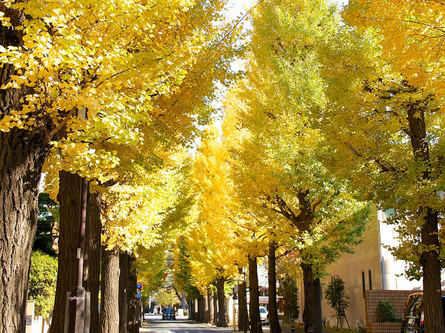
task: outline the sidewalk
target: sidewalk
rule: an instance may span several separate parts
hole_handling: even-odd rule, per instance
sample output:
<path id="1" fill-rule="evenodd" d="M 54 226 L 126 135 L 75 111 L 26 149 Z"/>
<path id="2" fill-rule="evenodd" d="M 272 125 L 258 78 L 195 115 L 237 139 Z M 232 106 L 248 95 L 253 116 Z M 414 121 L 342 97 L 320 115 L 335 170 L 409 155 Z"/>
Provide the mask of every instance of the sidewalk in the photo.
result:
<path id="1" fill-rule="evenodd" d="M 287 326 L 281 325 L 281 327 L 282 333 L 292 333 L 292 328 L 291 326 Z M 265 325 L 267 326 L 262 326 L 262 329 L 264 333 L 266 333 L 270 332 L 269 326 Z M 300 328 L 296 327 L 294 332 L 297 333 L 304 333 L 304 328 Z M 207 324 L 202 324 L 202 325 L 210 328 L 217 328 L 213 325 Z M 337 333 L 335 332 L 330 330 L 326 330 L 325 327 L 323 331 L 325 333 Z M 241 332 L 236 330 L 236 331 L 229 327 L 230 328 L 225 328 L 226 330 L 229 329 L 233 330 L 233 332 Z M 219 328 L 222 330 L 224 330 L 224 328 Z"/>
<path id="2" fill-rule="evenodd" d="M 281 331 L 284 333 L 290 333 L 292 332 L 292 328 L 291 326 L 287 326 L 281 325 Z M 304 328 L 295 327 L 295 333 L 304 333 Z M 330 331 L 323 327 L 323 332 L 326 333 L 335 333 L 334 331 Z"/>
<path id="3" fill-rule="evenodd" d="M 281 326 L 281 329 L 283 333 L 291 333 L 292 331 L 291 327 L 289 326 Z M 295 333 L 304 333 L 304 328 L 295 328 Z M 324 328 L 323 331 L 325 333 L 335 333 L 334 331 L 326 330 L 326 328 Z"/>

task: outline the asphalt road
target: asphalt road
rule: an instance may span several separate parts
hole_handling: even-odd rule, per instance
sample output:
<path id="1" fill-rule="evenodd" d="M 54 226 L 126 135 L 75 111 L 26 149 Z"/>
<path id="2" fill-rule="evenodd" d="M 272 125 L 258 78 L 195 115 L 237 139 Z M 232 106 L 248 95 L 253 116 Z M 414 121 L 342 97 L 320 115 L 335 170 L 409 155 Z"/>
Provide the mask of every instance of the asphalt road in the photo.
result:
<path id="1" fill-rule="evenodd" d="M 195 322 L 184 319 L 170 320 L 162 320 L 160 316 L 150 316 L 150 319 L 144 323 L 143 327 L 140 330 L 141 333 L 208 333 L 215 332 L 224 333 L 233 332 L 233 328 L 217 328 L 208 326 L 203 324 L 199 324 Z"/>
<path id="2" fill-rule="evenodd" d="M 179 318 L 176 320 L 162 320 L 161 316 L 157 315 L 150 315 L 148 321 L 149 322 L 145 321 L 143 326 L 140 330 L 141 333 L 210 333 L 214 332 L 225 333 L 234 332 L 233 327 L 225 328 L 219 328 L 213 327 L 209 325 L 196 323 L 197 322 L 190 321 L 184 318 Z M 282 327 L 283 333 L 291 332 L 290 327 Z M 269 332 L 269 328 L 267 326 L 263 326 L 263 332 L 265 333 Z M 300 329 L 296 329 L 296 333 L 304 332 L 304 330 Z"/>

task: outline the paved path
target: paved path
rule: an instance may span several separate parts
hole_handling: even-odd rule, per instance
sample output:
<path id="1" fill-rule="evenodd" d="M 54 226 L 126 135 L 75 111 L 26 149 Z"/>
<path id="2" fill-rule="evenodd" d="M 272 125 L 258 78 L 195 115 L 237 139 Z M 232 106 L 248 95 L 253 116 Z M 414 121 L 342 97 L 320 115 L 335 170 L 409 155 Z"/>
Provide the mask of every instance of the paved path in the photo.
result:
<path id="1" fill-rule="evenodd" d="M 233 328 L 218 328 L 196 323 L 192 321 L 178 318 L 177 320 L 162 320 L 160 316 L 156 318 L 158 316 L 149 318 L 148 325 L 146 321 L 143 326 L 140 330 L 141 333 L 209 333 L 213 332 L 226 333 L 233 332 Z"/>
<path id="2" fill-rule="evenodd" d="M 193 321 L 188 320 L 184 318 L 179 318 L 176 320 L 162 320 L 161 316 L 155 315 L 151 315 L 144 323 L 143 328 L 139 331 L 142 333 L 216 333 L 214 332 L 225 333 L 234 332 L 233 327 L 225 328 L 218 328 L 205 324 L 199 324 Z M 291 328 L 282 326 L 282 333 L 291 333 Z M 263 333 L 269 333 L 269 330 L 268 326 L 263 326 Z M 305 331 L 303 329 L 297 328 L 295 333 L 302 333 Z"/>

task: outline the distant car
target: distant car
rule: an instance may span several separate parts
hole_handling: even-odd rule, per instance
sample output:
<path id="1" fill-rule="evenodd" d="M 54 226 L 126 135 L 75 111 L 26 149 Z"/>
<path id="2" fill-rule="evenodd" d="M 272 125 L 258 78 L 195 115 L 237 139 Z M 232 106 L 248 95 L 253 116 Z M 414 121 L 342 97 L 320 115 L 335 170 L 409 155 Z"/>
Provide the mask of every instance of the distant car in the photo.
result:
<path id="1" fill-rule="evenodd" d="M 172 308 L 169 307 L 162 310 L 162 319 L 165 320 L 175 320 L 176 318 L 175 314 L 175 310 Z"/>
<path id="2" fill-rule="evenodd" d="M 402 320 L 402 324 L 401 333 L 424 333 L 424 320 L 423 297 L 423 293 L 421 292 L 410 294 L 406 301 L 404 311 L 404 315 Z M 442 295 L 442 304 L 444 313 L 443 314 L 445 319 L 445 295 Z"/>
<path id="3" fill-rule="evenodd" d="M 259 309 L 261 322 L 264 323 L 268 323 L 269 321 L 268 316 L 268 312 L 266 308 L 262 306 L 260 306 Z"/>

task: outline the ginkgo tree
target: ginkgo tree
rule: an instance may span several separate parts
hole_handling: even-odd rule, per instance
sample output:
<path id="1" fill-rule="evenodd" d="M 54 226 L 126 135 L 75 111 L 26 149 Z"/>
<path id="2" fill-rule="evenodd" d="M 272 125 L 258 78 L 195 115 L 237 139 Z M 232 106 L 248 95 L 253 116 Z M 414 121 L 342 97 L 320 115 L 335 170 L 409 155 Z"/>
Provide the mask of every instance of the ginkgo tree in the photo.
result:
<path id="1" fill-rule="evenodd" d="M 237 112 L 233 112 L 234 103 L 240 103 L 236 108 L 246 108 L 246 100 L 226 98 L 225 103 L 226 109 L 222 125 L 223 133 L 223 146 L 228 152 L 229 174 L 233 184 L 232 207 L 229 213 L 231 218 L 235 223 L 237 239 L 236 243 L 243 251 L 248 258 L 249 278 L 249 284 L 257 284 L 257 274 L 256 267 L 258 258 L 267 256 L 269 286 L 269 294 L 270 298 L 268 307 L 269 317 L 269 325 L 272 332 L 280 332 L 275 294 L 276 276 L 276 254 L 289 249 L 293 231 L 290 223 L 284 219 L 278 218 L 275 213 L 263 207 L 249 191 L 244 191 L 243 184 L 238 182 L 248 173 L 258 173 L 261 178 L 265 176 L 262 169 L 256 169 L 254 164 L 244 164 L 239 161 L 239 153 L 250 136 L 249 128 L 244 126 Z M 259 304 L 254 303 L 258 300 L 259 293 L 255 288 L 250 288 L 250 308 L 249 313 L 252 330 L 258 330 L 260 321 Z M 242 297 L 243 283 L 240 283 L 240 305 Z M 240 325 L 243 325 L 242 309 L 240 307 Z M 252 205 L 252 201 L 258 203 Z"/>
<path id="2" fill-rule="evenodd" d="M 175 164 L 168 166 L 166 160 L 164 167 L 145 176 L 145 185 L 134 184 L 116 185 L 108 189 L 102 194 L 103 200 L 103 242 L 106 249 L 104 253 L 104 271 L 102 278 L 105 286 L 103 290 L 115 290 L 114 305 L 117 301 L 117 278 L 112 279 L 116 269 L 107 272 L 107 259 L 119 262 L 119 251 L 124 252 L 136 259 L 135 265 L 128 266 L 128 270 L 143 269 L 151 258 L 139 258 L 153 251 L 157 251 L 162 254 L 172 243 L 184 222 L 183 218 L 189 206 L 189 197 L 187 191 L 187 182 L 185 173 L 187 161 L 179 157 L 174 159 Z M 112 297 L 102 297 L 103 307 L 101 314 L 106 312 L 106 305 L 112 302 Z M 115 305 L 110 311 L 116 313 L 113 318 L 118 317 L 118 310 Z M 117 327 L 107 326 L 103 332 Z M 130 305 L 134 303 L 130 295 L 129 299 Z M 158 260 L 162 260 L 163 256 L 158 254 Z M 127 321 L 123 316 L 120 321 Z M 162 271 L 155 275 L 160 275 Z M 103 325 L 104 320 L 100 320 Z"/>
<path id="3" fill-rule="evenodd" d="M 396 71 L 403 75 L 410 85 L 416 86 L 433 92 L 438 96 L 443 96 L 444 88 L 445 60 L 443 49 L 443 43 L 445 39 L 445 34 L 443 27 L 445 8 L 445 3 L 436 0 L 414 1 L 400 0 L 396 1 L 386 0 L 369 1 L 363 0 L 352 0 L 349 4 L 344 16 L 348 23 L 358 28 L 372 28 L 377 30 L 381 38 L 382 54 Z"/>
<path id="4" fill-rule="evenodd" d="M 331 151 L 332 171 L 352 179 L 354 187 L 362 193 L 363 197 L 374 199 L 381 209 L 394 211 L 387 221 L 394 224 L 399 234 L 400 245 L 393 248 L 394 255 L 409 262 L 407 274 L 415 278 L 423 277 L 423 284 L 426 332 L 444 331 L 440 294 L 443 242 L 441 227 L 444 209 L 443 186 L 444 131 L 443 102 L 443 78 L 444 58 L 440 50 L 444 36 L 440 29 L 444 20 L 444 5 L 435 1 L 377 1 L 373 2 L 353 1 L 344 13 L 345 20 L 353 26 L 358 34 L 339 34 L 336 42 L 315 47 L 326 98 L 329 102 L 318 116 L 328 142 L 335 148 Z M 340 56 L 343 61 L 341 65 L 331 66 Z"/>
<path id="5" fill-rule="evenodd" d="M 288 95 L 299 96 L 304 104 L 315 106 L 309 114 L 308 125 L 321 130 L 324 150 L 320 150 L 328 170 L 339 177 L 350 178 L 352 186 L 362 198 L 374 200 L 382 209 L 394 209 L 395 213 L 391 219 L 401 232 L 401 245 L 396 252 L 400 258 L 412 261 L 410 273 L 423 269 L 425 302 L 425 329 L 430 332 L 443 331 L 440 296 L 440 263 L 442 243 L 440 228 L 443 199 L 440 194 L 443 189 L 443 94 L 441 94 L 443 63 L 440 48 L 442 35 L 439 28 L 443 19 L 443 4 L 433 1 L 375 1 L 353 1 L 345 16 L 346 20 L 356 26 L 351 27 L 334 18 L 334 10 L 326 11 L 323 3 L 302 1 L 291 4 L 282 0 L 280 8 L 258 17 L 263 20 L 259 28 L 266 32 L 268 19 L 287 22 L 272 33 L 254 41 L 253 45 L 266 45 L 267 52 L 258 53 L 258 62 L 267 55 L 274 57 L 273 65 L 269 69 L 280 83 L 286 83 Z M 321 9 L 326 13 L 322 16 L 310 15 L 294 15 L 294 12 L 317 13 Z M 260 65 L 263 69 L 268 64 L 261 60 Z"/>
<path id="6" fill-rule="evenodd" d="M 346 181 L 332 175 L 324 165 L 323 153 L 329 146 L 325 145 L 323 133 L 313 125 L 311 116 L 325 105 L 317 60 L 312 54 L 313 43 L 332 42 L 340 19 L 334 10 L 322 1 L 315 2 L 301 1 L 272 1 L 261 6 L 253 16 L 253 35 L 251 43 L 252 57 L 247 70 L 247 79 L 239 83 L 227 100 L 227 109 L 238 114 L 238 127 L 245 129 L 249 132 L 241 148 L 236 153 L 241 164 L 236 170 L 243 170 L 234 182 L 243 194 L 252 193 L 255 200 L 250 199 L 248 203 L 257 205 L 256 210 L 268 210 L 276 213 L 277 218 L 287 220 L 294 228 L 294 243 L 301 257 L 300 263 L 303 273 L 305 288 L 305 303 L 304 320 L 306 329 L 311 327 L 318 332 L 322 331 L 319 278 L 327 264 L 338 258 L 341 252 L 351 250 L 351 246 L 357 243 L 366 223 L 367 207 L 353 199 L 353 191 Z"/>
<path id="7" fill-rule="evenodd" d="M 293 236 L 285 237 L 287 249 L 295 248 L 299 254 L 305 288 L 305 326 L 318 332 L 322 331 L 321 322 L 320 283 L 319 278 L 323 273 L 325 267 L 339 257 L 340 253 L 351 250 L 351 246 L 357 244 L 366 224 L 367 207 L 353 199 L 346 182 L 336 179 L 323 166 L 317 155 L 317 151 L 322 148 L 318 143 L 320 134 L 300 123 L 303 116 L 288 107 L 281 109 L 276 100 L 274 94 L 279 88 L 258 80 L 260 73 L 255 71 L 255 80 L 241 82 L 227 97 L 227 113 L 236 112 L 238 119 L 238 126 L 250 132 L 240 148 L 233 153 L 237 162 L 234 183 L 244 204 L 257 214 L 267 215 L 276 220 L 276 224 L 285 230 L 284 234 Z M 274 109 L 267 103 L 274 103 Z M 262 95 L 269 98 L 261 99 Z"/>
<path id="8" fill-rule="evenodd" d="M 1 239 L 11 242 L 1 254 L 5 262 L 6 275 L 11 275 L 10 281 L 22 281 L 25 285 L 21 290 L 25 290 L 30 244 L 35 224 L 35 204 L 42 165 L 53 142 L 86 130 L 99 119 L 107 119 L 107 114 L 113 113 L 135 123 L 143 117 L 159 120 L 166 114 L 172 118 L 164 125 L 177 124 L 176 119 L 194 119 L 192 112 L 185 117 L 176 117 L 158 110 L 152 102 L 154 98 L 169 100 L 171 94 L 178 91 L 178 86 L 193 81 L 184 79 L 199 62 L 204 68 L 194 68 L 195 81 L 206 68 L 212 71 L 214 62 L 199 61 L 196 55 L 205 50 L 209 59 L 222 59 L 211 45 L 222 45 L 219 37 L 227 35 L 224 26 L 212 24 L 226 1 L 102 1 L 82 1 L 50 2 L 30 1 L 5 1 L 0 4 L 2 46 L 0 53 L 2 68 L 2 112 L 0 121 L 2 150 L 1 158 L 2 182 L 2 198 L 11 204 L 5 207 L 2 223 L 8 226 Z M 24 312 L 24 294 L 6 292 L 2 297 L 8 305 L 2 309 L 2 324 L 9 329 L 23 328 L 22 316 L 12 309 L 20 308 Z M 16 203 L 22 209 L 16 210 L 11 203 Z M 104 121 L 102 127 L 114 127 Z M 3 290 L 13 290 L 5 284 Z M 17 198 L 9 197 L 13 192 Z M 18 230 L 14 225 L 22 225 Z M 193 98 L 196 94 L 188 93 Z M 120 133 L 126 132 L 122 127 Z"/>
<path id="9" fill-rule="evenodd" d="M 228 214 L 231 204 L 231 185 L 228 177 L 227 151 L 221 147 L 221 141 L 218 129 L 212 125 L 206 132 L 199 149 L 195 156 L 193 174 L 197 196 L 196 201 L 196 221 L 191 227 L 189 239 L 193 245 L 189 250 L 191 258 L 190 262 L 192 275 L 194 276 L 196 285 L 203 294 L 208 286 L 216 281 L 219 308 L 217 326 L 226 326 L 224 282 L 238 274 L 238 268 L 237 264 L 242 266 L 245 261 L 245 257 L 240 248 L 235 245 L 237 237 L 233 221 Z"/>

